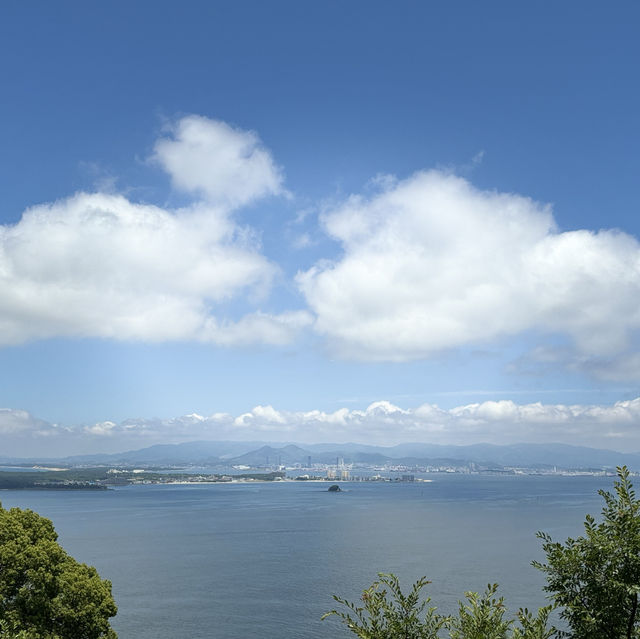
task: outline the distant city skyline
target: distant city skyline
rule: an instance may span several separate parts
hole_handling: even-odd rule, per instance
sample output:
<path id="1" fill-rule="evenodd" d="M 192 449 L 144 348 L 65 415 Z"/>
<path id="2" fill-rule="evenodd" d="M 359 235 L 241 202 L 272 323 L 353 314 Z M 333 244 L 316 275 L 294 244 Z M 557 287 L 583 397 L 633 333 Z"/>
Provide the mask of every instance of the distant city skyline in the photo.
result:
<path id="1" fill-rule="evenodd" d="M 640 46 L 635 31 L 640 8 L 629 0 L 608 8 L 594 2 L 568 3 L 552 8 L 499 4 L 438 6 L 408 0 L 398 5 L 361 1 L 302 6 L 292 0 L 191 3 L 180 12 L 172 3 L 94 5 L 68 0 L 29 7 L 14 3 L 0 7 L 0 141 L 0 449 L 16 454 L 115 452 L 152 443 L 208 439 L 272 439 L 276 441 L 430 441 L 437 443 L 560 442 L 640 452 L 640 162 L 638 158 L 640 90 L 634 81 Z"/>

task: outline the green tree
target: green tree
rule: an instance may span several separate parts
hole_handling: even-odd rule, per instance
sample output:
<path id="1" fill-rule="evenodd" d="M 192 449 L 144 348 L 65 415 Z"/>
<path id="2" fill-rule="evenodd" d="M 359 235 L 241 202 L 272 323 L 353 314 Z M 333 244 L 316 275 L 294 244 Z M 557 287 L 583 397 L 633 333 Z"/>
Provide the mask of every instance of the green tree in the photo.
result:
<path id="1" fill-rule="evenodd" d="M 80 563 L 67 554 L 57 542 L 57 536 L 51 521 L 30 510 L 13 509 L 7 510 L 0 505 L 0 639 L 118 639 L 108 620 L 118 612 L 111 593 L 111 583 L 100 578 L 95 568 Z"/>
<path id="2" fill-rule="evenodd" d="M 514 620 L 504 620 L 506 610 L 503 597 L 498 598 L 494 597 L 498 587 L 497 584 L 489 584 L 482 596 L 474 592 L 464 593 L 468 603 L 460 602 L 458 616 L 452 619 L 449 624 L 451 639 L 507 639 L 507 634 Z"/>
<path id="3" fill-rule="evenodd" d="M 640 591 L 640 505 L 629 479 L 629 470 L 625 467 L 620 467 L 614 493 L 599 491 L 604 500 L 601 522 L 597 523 L 589 514 L 584 522 L 585 534 L 576 539 L 570 538 L 563 544 L 553 541 L 547 533 L 539 533 L 546 556 L 546 563 L 533 562 L 534 566 L 546 573 L 547 581 L 546 590 L 561 609 L 560 615 L 568 624 L 570 630 L 559 635 L 576 639 L 629 639 L 640 636 L 638 617 L 638 595 Z"/>
<path id="4" fill-rule="evenodd" d="M 532 613 L 525 608 L 518 611 L 518 621 L 522 627 L 513 629 L 512 639 L 549 639 L 557 635 L 557 631 L 555 627 L 549 625 L 549 618 L 554 606 L 547 606 L 539 609 L 538 614 L 534 617 Z"/>
<path id="5" fill-rule="evenodd" d="M 516 620 L 504 619 L 506 611 L 502 597 L 496 598 L 497 585 L 489 585 L 482 595 L 472 592 L 465 593 L 466 603 L 460 602 L 457 617 L 448 617 L 436 614 L 436 607 L 429 607 L 430 597 L 421 601 L 421 589 L 430 582 L 423 577 L 416 582 L 408 595 L 403 595 L 397 576 L 389 574 L 379 574 L 379 579 L 369 588 L 363 592 L 361 606 L 334 595 L 334 600 L 347 608 L 347 612 L 332 610 L 324 615 L 323 619 L 334 615 L 339 617 L 349 630 L 361 639 L 437 639 L 446 636 L 452 639 L 550 639 L 556 632 L 555 628 L 547 626 L 551 610 L 550 606 L 540 609 L 535 618 L 527 609 L 518 611 L 519 627 L 512 627 Z"/>
<path id="6" fill-rule="evenodd" d="M 424 577 L 415 582 L 410 593 L 406 595 L 402 593 L 398 579 L 395 575 L 379 573 L 379 579 L 363 592 L 361 599 L 363 605 L 359 606 L 335 595 L 334 600 L 346 607 L 348 612 L 333 610 L 323 615 L 323 619 L 333 615 L 338 616 L 347 627 L 360 639 L 437 639 L 439 630 L 446 624 L 446 618 L 437 614 L 435 608 L 428 606 L 430 599 L 421 600 L 421 591 L 429 582 Z"/>

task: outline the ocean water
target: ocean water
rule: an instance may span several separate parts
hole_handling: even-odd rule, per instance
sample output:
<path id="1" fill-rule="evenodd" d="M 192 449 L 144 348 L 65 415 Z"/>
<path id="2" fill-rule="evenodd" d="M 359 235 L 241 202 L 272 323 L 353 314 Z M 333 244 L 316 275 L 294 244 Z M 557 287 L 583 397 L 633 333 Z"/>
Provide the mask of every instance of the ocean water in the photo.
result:
<path id="1" fill-rule="evenodd" d="M 488 583 L 499 582 L 509 609 L 545 605 L 544 577 L 529 565 L 531 560 L 544 558 L 535 532 L 542 529 L 561 541 L 581 533 L 585 513 L 599 514 L 602 502 L 596 490 L 612 488 L 613 478 L 579 477 L 433 475 L 432 483 L 342 483 L 343 493 L 327 493 L 327 484 L 307 482 L 244 484 L 130 486 L 106 491 L 0 491 L 2 506 L 30 508 L 53 520 L 62 545 L 79 560 L 96 566 L 102 577 L 111 579 L 119 613 L 112 623 L 122 639 L 295 639 L 351 636 L 334 620 L 319 621 L 323 613 L 334 607 L 332 593 L 354 600 L 375 578 L 378 572 L 396 572 L 406 587 L 424 574 L 433 582 L 426 591 L 442 613 L 454 612 L 465 590 L 482 590 Z"/>

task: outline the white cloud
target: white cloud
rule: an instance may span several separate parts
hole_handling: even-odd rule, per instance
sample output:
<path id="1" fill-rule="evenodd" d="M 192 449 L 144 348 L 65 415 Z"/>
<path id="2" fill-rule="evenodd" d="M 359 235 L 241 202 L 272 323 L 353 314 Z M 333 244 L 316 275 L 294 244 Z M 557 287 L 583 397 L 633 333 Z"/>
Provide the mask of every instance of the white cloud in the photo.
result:
<path id="1" fill-rule="evenodd" d="M 194 193 L 210 202 L 235 208 L 261 197 L 283 193 L 281 168 L 277 167 L 269 151 L 263 147 L 256 133 L 233 128 L 224 122 L 194 115 L 183 118 L 170 127 L 170 136 L 156 141 L 153 158 L 169 173 L 176 188 L 187 192 Z"/>
<path id="2" fill-rule="evenodd" d="M 81 444 L 82 436 L 79 429 L 74 429 L 45 421 L 36 417 L 24 410 L 5 408 L 0 408 L 0 457 L 23 456 L 31 455 L 31 451 L 37 451 L 33 454 L 52 456 L 56 454 L 64 454 L 65 448 L 57 448 L 56 443 L 62 441 L 72 445 Z"/>
<path id="3" fill-rule="evenodd" d="M 0 409 L 0 431 L 3 435 L 3 455 L 63 455 L 92 452 L 120 452 L 154 444 L 203 440 L 259 441 L 315 443 L 326 442 L 338 443 L 353 442 L 383 445 L 411 442 L 464 445 L 478 443 L 508 444 L 517 443 L 567 443 L 624 451 L 640 450 L 640 398 L 606 405 L 518 404 L 509 400 L 482 402 L 446 409 L 430 403 L 411 409 L 405 409 L 385 401 L 378 401 L 361 410 L 342 408 L 332 412 L 318 410 L 302 411 L 279 410 L 270 405 L 257 407 L 236 417 L 225 412 L 206 416 L 193 414 L 171 419 L 131 419 L 118 423 L 106 421 L 82 427 L 64 428 L 40 420 L 23 411 Z"/>
<path id="4" fill-rule="evenodd" d="M 557 232 L 550 207 L 517 195 L 478 190 L 464 179 L 436 171 L 418 173 L 404 181 L 383 183 L 381 192 L 369 198 L 354 195 L 322 218 L 326 232 L 341 243 L 345 253 L 336 261 L 324 261 L 296 277 L 310 307 L 317 314 L 316 329 L 327 337 L 342 356 L 368 360 L 403 361 L 427 357 L 439 350 L 483 342 L 528 331 L 569 335 L 579 354 L 600 357 L 618 356 L 627 346 L 640 325 L 640 246 L 634 238 L 618 231 L 589 231 Z"/>
<path id="5" fill-rule="evenodd" d="M 90 426 L 85 427 L 84 430 L 87 434 L 102 436 L 109 436 L 117 432 L 118 430 L 117 424 L 111 421 L 103 421 Z"/>
<path id="6" fill-rule="evenodd" d="M 16 410 L 4 408 L 0 408 L 0 434 L 4 436 L 32 432 L 40 430 L 45 430 L 50 426 L 47 422 L 37 419 L 24 410 Z"/>
<path id="7" fill-rule="evenodd" d="M 27 209 L 17 224 L 0 226 L 0 345 L 17 344 L 30 340 L 53 337 L 96 337 L 129 340 L 198 340 L 224 345 L 259 343 L 282 344 L 288 342 L 299 329 L 310 322 L 310 315 L 304 311 L 276 313 L 250 312 L 241 318 L 218 317 L 215 308 L 238 299 L 264 300 L 279 269 L 261 254 L 259 240 L 251 229 L 237 225 L 227 208 L 208 202 L 196 202 L 180 210 L 171 210 L 131 201 L 121 195 L 110 193 L 79 193 L 67 198 Z M 241 203 L 240 190 L 250 199 L 279 191 L 280 182 L 267 151 L 258 146 L 256 136 L 204 118 L 190 117 L 176 123 L 176 141 L 164 140 L 157 144 L 158 158 L 166 158 L 174 179 L 181 181 L 192 163 L 204 162 L 210 185 L 201 185 L 211 199 L 225 200 L 227 205 Z M 215 199 L 214 183 L 226 184 Z"/>
<path id="8" fill-rule="evenodd" d="M 559 442 L 615 448 L 623 447 L 640 448 L 640 398 L 607 406 L 579 405 L 517 404 L 508 400 L 477 403 L 446 410 L 432 404 L 426 404 L 414 409 L 405 409 L 386 401 L 373 402 L 365 410 L 350 410 L 342 408 L 333 412 L 313 411 L 282 411 L 270 406 L 258 406 L 233 420 L 230 416 L 217 417 L 215 425 L 216 438 L 241 439 L 249 438 L 309 442 L 365 442 L 385 445 L 409 441 L 448 444 L 465 444 L 485 442 L 500 444 L 524 442 Z M 211 422 L 205 421 L 207 432 L 212 433 Z"/>
<path id="9" fill-rule="evenodd" d="M 219 322 L 213 317 L 207 319 L 202 336 L 203 339 L 225 346 L 239 345 L 255 343 L 263 343 L 277 345 L 283 345 L 289 343 L 294 335 L 312 323 L 312 317 L 307 311 L 291 311 L 275 315 L 259 312 L 246 315 L 236 322 Z"/>
<path id="10" fill-rule="evenodd" d="M 246 318 L 239 324 L 228 323 L 219 330 L 209 310 L 210 304 L 227 300 L 247 289 L 267 292 L 276 270 L 225 216 L 212 209 L 197 207 L 173 213 L 153 206 L 133 203 L 121 196 L 82 193 L 61 201 L 28 209 L 18 224 L 0 228 L 0 343 L 15 344 L 30 339 L 57 336 L 93 336 L 122 339 L 164 340 L 169 339 L 199 339 L 229 343 L 252 340 L 241 328 L 253 329 L 258 322 Z M 284 329 L 291 325 L 289 316 L 269 320 Z M 258 340 L 272 341 L 268 329 L 256 332 Z M 275 335 L 277 343 L 283 341 L 282 335 Z"/>

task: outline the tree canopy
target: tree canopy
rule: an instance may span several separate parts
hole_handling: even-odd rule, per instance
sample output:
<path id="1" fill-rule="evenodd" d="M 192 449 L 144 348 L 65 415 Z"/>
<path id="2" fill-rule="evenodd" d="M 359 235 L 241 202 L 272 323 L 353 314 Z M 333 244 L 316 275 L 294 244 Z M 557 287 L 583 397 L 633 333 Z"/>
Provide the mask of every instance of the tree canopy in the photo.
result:
<path id="1" fill-rule="evenodd" d="M 0 639 L 118 639 L 109 621 L 117 612 L 109 581 L 101 579 L 95 568 L 75 561 L 57 542 L 57 535 L 51 521 L 30 510 L 13 509 L 7 510 L 0 505 Z"/>
<path id="2" fill-rule="evenodd" d="M 414 583 L 409 594 L 403 594 L 396 575 L 379 573 L 378 580 L 362 593 L 360 605 L 334 595 L 334 599 L 347 610 L 332 610 L 322 617 L 337 616 L 359 639 L 439 639 L 446 636 L 450 639 L 550 639 L 557 630 L 548 624 L 551 607 L 540 608 L 536 617 L 526 609 L 518 611 L 516 619 L 505 618 L 506 610 L 503 597 L 496 597 L 497 584 L 490 584 L 482 594 L 471 592 L 465 593 L 466 602 L 459 602 L 458 615 L 446 616 L 438 614 L 436 607 L 430 606 L 431 598 L 421 598 L 422 588 L 431 583 L 423 577 Z"/>
<path id="3" fill-rule="evenodd" d="M 591 515 L 587 515 L 584 524 L 585 534 L 575 539 L 570 538 L 564 543 L 554 542 L 547 533 L 539 533 L 547 558 L 546 563 L 533 562 L 535 566 L 547 574 L 546 590 L 560 608 L 560 615 L 569 625 L 570 630 L 559 635 L 579 639 L 629 639 L 640 636 L 638 613 L 638 596 L 640 592 L 640 505 L 630 480 L 628 468 L 618 468 L 618 480 L 614 483 L 615 492 L 598 491 L 605 501 L 599 524 Z"/>

